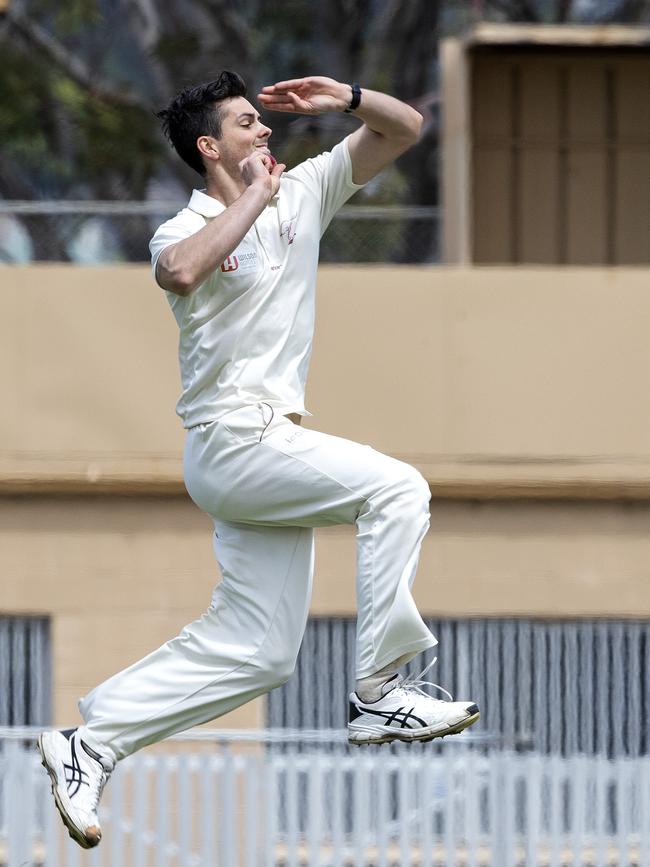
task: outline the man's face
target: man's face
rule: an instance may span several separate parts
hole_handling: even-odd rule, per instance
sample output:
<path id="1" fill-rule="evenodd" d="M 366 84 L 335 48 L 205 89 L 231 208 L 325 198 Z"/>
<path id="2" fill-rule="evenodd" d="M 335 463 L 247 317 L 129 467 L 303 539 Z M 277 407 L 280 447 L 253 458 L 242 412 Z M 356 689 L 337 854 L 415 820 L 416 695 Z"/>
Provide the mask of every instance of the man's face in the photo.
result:
<path id="1" fill-rule="evenodd" d="M 243 97 L 234 97 L 224 103 L 222 110 L 222 136 L 217 145 L 221 159 L 225 168 L 230 172 L 235 172 L 240 161 L 254 153 L 257 148 L 261 148 L 268 152 L 268 140 L 271 135 L 272 130 L 261 122 L 259 112 Z"/>

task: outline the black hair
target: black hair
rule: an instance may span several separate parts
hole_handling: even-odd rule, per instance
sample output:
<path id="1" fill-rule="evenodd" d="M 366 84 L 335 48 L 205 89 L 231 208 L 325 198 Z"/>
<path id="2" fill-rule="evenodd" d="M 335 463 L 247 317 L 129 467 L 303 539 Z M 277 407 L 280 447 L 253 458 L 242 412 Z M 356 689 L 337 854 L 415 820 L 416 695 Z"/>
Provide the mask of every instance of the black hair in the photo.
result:
<path id="1" fill-rule="evenodd" d="M 224 70 L 214 80 L 201 84 L 184 88 L 172 101 L 167 109 L 158 112 L 156 116 L 161 120 L 163 131 L 181 158 L 201 175 L 205 176 L 205 167 L 195 142 L 201 135 L 208 135 L 220 140 L 222 133 L 222 112 L 220 104 L 225 99 L 246 95 L 247 89 L 245 82 L 237 73 Z"/>

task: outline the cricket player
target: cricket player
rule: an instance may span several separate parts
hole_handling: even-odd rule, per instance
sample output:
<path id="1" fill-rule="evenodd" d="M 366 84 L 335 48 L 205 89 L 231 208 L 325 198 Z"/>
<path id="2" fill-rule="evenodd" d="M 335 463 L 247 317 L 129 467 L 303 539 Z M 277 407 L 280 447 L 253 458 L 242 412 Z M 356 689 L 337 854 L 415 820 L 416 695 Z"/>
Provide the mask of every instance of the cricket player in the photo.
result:
<path id="1" fill-rule="evenodd" d="M 158 228 L 150 244 L 154 277 L 168 299 L 180 330 L 179 353 L 183 389 L 176 409 L 187 431 L 183 473 L 190 498 L 214 520 L 214 549 L 222 576 L 207 611 L 163 646 L 94 689 L 78 703 L 85 724 L 75 729 L 42 733 L 39 746 L 57 806 L 72 837 L 85 848 L 97 845 L 102 837 L 97 809 L 103 787 L 117 762 L 148 744 L 218 717 L 285 682 L 293 673 L 308 614 L 313 568 L 313 531 L 317 527 L 346 523 L 357 525 L 357 608 L 356 687 L 350 695 L 349 741 L 354 744 L 421 741 L 460 732 L 480 717 L 474 702 L 436 699 L 423 690 L 423 679 L 403 679 L 397 668 L 437 643 L 417 611 L 411 592 L 421 543 L 429 524 L 429 487 L 414 468 L 363 445 L 301 427 L 314 324 L 314 302 L 320 239 L 335 213 L 353 194 L 418 140 L 422 118 L 416 110 L 388 95 L 318 76 L 286 81 L 265 87 L 256 99 L 263 109 L 310 115 L 332 112 L 351 112 L 362 124 L 333 148 L 288 170 L 271 156 L 269 128 L 248 98 L 245 83 L 237 73 L 224 71 L 213 81 L 184 89 L 159 116 L 175 151 L 201 176 L 203 189 L 194 191 L 186 208 Z"/>

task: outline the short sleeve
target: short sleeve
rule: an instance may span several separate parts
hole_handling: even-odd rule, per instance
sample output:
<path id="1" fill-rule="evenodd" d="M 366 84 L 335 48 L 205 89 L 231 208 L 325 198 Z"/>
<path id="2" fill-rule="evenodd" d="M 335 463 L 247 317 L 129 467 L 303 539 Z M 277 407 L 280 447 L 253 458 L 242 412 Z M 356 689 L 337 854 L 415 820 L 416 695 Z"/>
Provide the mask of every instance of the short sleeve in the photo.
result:
<path id="1" fill-rule="evenodd" d="M 174 217 L 161 225 L 156 231 L 149 244 L 153 277 L 156 281 L 156 268 L 159 256 L 164 249 L 194 234 L 206 225 L 205 219 L 195 212 L 186 208 Z"/>
<path id="2" fill-rule="evenodd" d="M 289 174 L 292 178 L 305 184 L 317 195 L 320 200 L 321 237 L 336 213 L 348 199 L 363 186 L 352 182 L 352 164 L 348 146 L 348 136 L 328 152 L 325 152 L 296 166 Z"/>

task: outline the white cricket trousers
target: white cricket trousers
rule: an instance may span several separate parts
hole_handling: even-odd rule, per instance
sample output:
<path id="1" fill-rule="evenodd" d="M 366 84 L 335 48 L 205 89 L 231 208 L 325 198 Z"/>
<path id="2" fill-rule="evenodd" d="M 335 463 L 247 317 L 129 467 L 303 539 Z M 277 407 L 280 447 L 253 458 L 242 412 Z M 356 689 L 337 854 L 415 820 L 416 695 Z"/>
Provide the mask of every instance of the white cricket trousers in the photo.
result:
<path id="1" fill-rule="evenodd" d="M 210 424 L 188 430 L 184 459 L 185 481 L 191 497 L 215 521 L 214 547 L 222 575 L 207 611 L 160 648 L 97 687 L 78 703 L 85 722 L 84 737 L 121 759 L 148 744 L 220 716 L 285 682 L 292 674 L 307 621 L 313 572 L 313 528 L 346 523 L 357 525 L 357 679 L 371 675 L 401 656 L 413 656 L 438 643 L 419 615 L 411 593 L 421 543 L 429 524 L 429 488 L 415 468 L 360 444 L 299 427 L 264 403 L 241 408 Z"/>

